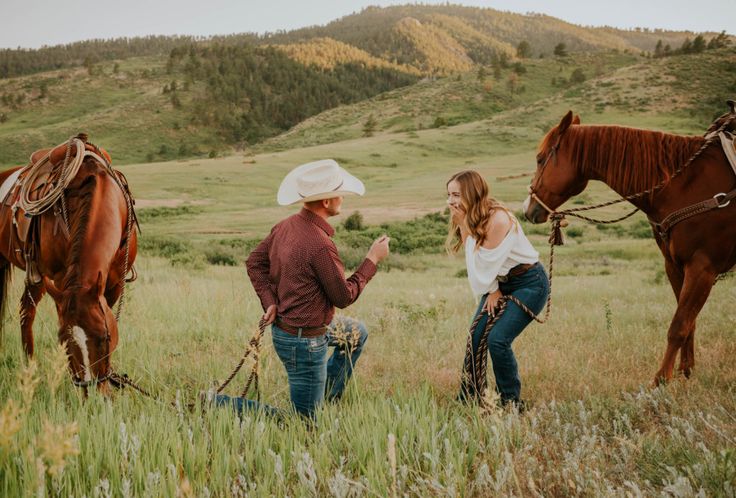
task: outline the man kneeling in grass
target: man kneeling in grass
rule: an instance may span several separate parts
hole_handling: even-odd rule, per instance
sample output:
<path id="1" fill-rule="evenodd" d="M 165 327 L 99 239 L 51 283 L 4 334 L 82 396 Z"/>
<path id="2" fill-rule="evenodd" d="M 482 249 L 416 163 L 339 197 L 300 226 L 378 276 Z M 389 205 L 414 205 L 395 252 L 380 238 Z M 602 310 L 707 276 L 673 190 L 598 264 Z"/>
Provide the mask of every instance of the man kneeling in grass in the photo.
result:
<path id="1" fill-rule="evenodd" d="M 249 256 L 246 263 L 248 274 L 265 312 L 262 319 L 271 326 L 274 347 L 287 372 L 292 404 L 297 413 L 311 419 L 323 399 L 335 400 L 341 397 L 367 338 L 367 332 L 363 323 L 349 318 L 334 318 L 334 307 L 345 308 L 356 301 L 364 288 L 377 271 L 376 265 L 389 254 L 389 237 L 383 236 L 374 241 L 362 263 L 349 278 L 345 278 L 343 265 L 333 241 L 334 229 L 327 221 L 329 217 L 339 215 L 344 195 L 364 195 L 364 184 L 331 160 L 322 160 L 298 166 L 286 176 L 279 189 L 277 199 L 280 205 L 304 204 L 299 212 L 279 222 Z M 214 402 L 219 405 L 230 405 L 239 411 L 246 409 L 262 409 L 275 414 L 275 409 L 247 399 L 217 395 Z M 335 348 L 328 361 L 327 350 L 330 345 Z"/>

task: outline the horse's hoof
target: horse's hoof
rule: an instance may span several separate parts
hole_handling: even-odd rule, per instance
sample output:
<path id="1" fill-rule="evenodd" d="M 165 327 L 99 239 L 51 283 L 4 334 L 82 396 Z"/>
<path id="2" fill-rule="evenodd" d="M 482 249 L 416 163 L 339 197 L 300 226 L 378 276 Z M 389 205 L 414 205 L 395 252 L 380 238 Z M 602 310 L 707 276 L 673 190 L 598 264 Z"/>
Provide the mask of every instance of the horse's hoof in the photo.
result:
<path id="1" fill-rule="evenodd" d="M 654 379 L 652 383 L 652 388 L 657 388 L 661 386 L 665 386 L 666 385 L 668 381 L 665 377 L 661 375 L 657 375 Z"/>

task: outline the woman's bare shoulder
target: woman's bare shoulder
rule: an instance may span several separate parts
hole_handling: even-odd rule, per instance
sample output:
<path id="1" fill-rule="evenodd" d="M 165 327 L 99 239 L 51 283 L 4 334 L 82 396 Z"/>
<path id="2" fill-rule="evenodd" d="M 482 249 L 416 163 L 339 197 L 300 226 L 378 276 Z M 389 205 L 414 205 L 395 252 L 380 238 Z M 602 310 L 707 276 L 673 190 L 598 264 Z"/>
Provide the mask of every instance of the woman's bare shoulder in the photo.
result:
<path id="1" fill-rule="evenodd" d="M 487 231 L 487 235 L 481 247 L 488 249 L 492 249 L 498 247 L 506 237 L 513 226 L 513 218 L 508 212 L 503 209 L 495 209 L 491 215 L 486 226 Z"/>

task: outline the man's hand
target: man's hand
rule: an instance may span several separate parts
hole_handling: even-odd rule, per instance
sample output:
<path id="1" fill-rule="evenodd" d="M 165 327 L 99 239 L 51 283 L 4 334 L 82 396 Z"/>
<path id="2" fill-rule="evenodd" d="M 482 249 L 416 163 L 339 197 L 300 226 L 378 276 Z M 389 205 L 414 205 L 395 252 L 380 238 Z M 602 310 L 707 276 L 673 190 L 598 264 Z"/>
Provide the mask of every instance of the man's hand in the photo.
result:
<path id="1" fill-rule="evenodd" d="M 366 258 L 370 260 L 376 265 L 383 259 L 388 256 L 389 252 L 389 243 L 390 239 L 387 235 L 383 235 L 374 241 L 372 245 L 367 254 Z"/>
<path id="2" fill-rule="evenodd" d="M 499 300 L 502 296 L 501 290 L 496 290 L 495 292 L 489 293 L 485 304 L 484 309 L 488 314 L 491 318 L 495 317 L 496 310 Z"/>
<path id="3" fill-rule="evenodd" d="M 277 306 L 275 305 L 270 305 L 265 312 L 262 318 L 263 322 L 264 320 L 267 326 L 274 322 L 277 312 Z"/>

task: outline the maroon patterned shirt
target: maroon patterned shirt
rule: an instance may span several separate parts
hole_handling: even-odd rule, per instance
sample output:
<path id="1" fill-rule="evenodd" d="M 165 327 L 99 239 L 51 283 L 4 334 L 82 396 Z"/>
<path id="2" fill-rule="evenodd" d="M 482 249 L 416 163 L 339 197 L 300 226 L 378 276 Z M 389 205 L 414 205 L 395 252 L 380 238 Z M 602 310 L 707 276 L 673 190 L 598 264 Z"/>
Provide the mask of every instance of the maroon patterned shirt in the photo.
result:
<path id="1" fill-rule="evenodd" d="M 265 311 L 271 304 L 276 304 L 278 317 L 286 324 L 297 327 L 317 327 L 327 325 L 332 321 L 335 307 L 344 308 L 356 301 L 366 284 L 376 274 L 376 265 L 367 258 L 347 280 L 335 245 L 331 238 L 334 234 L 334 229 L 326 220 L 303 207 L 300 212 L 287 218 L 275 225 L 268 236 L 255 248 L 246 261 L 247 271 L 253 286 Z"/>

